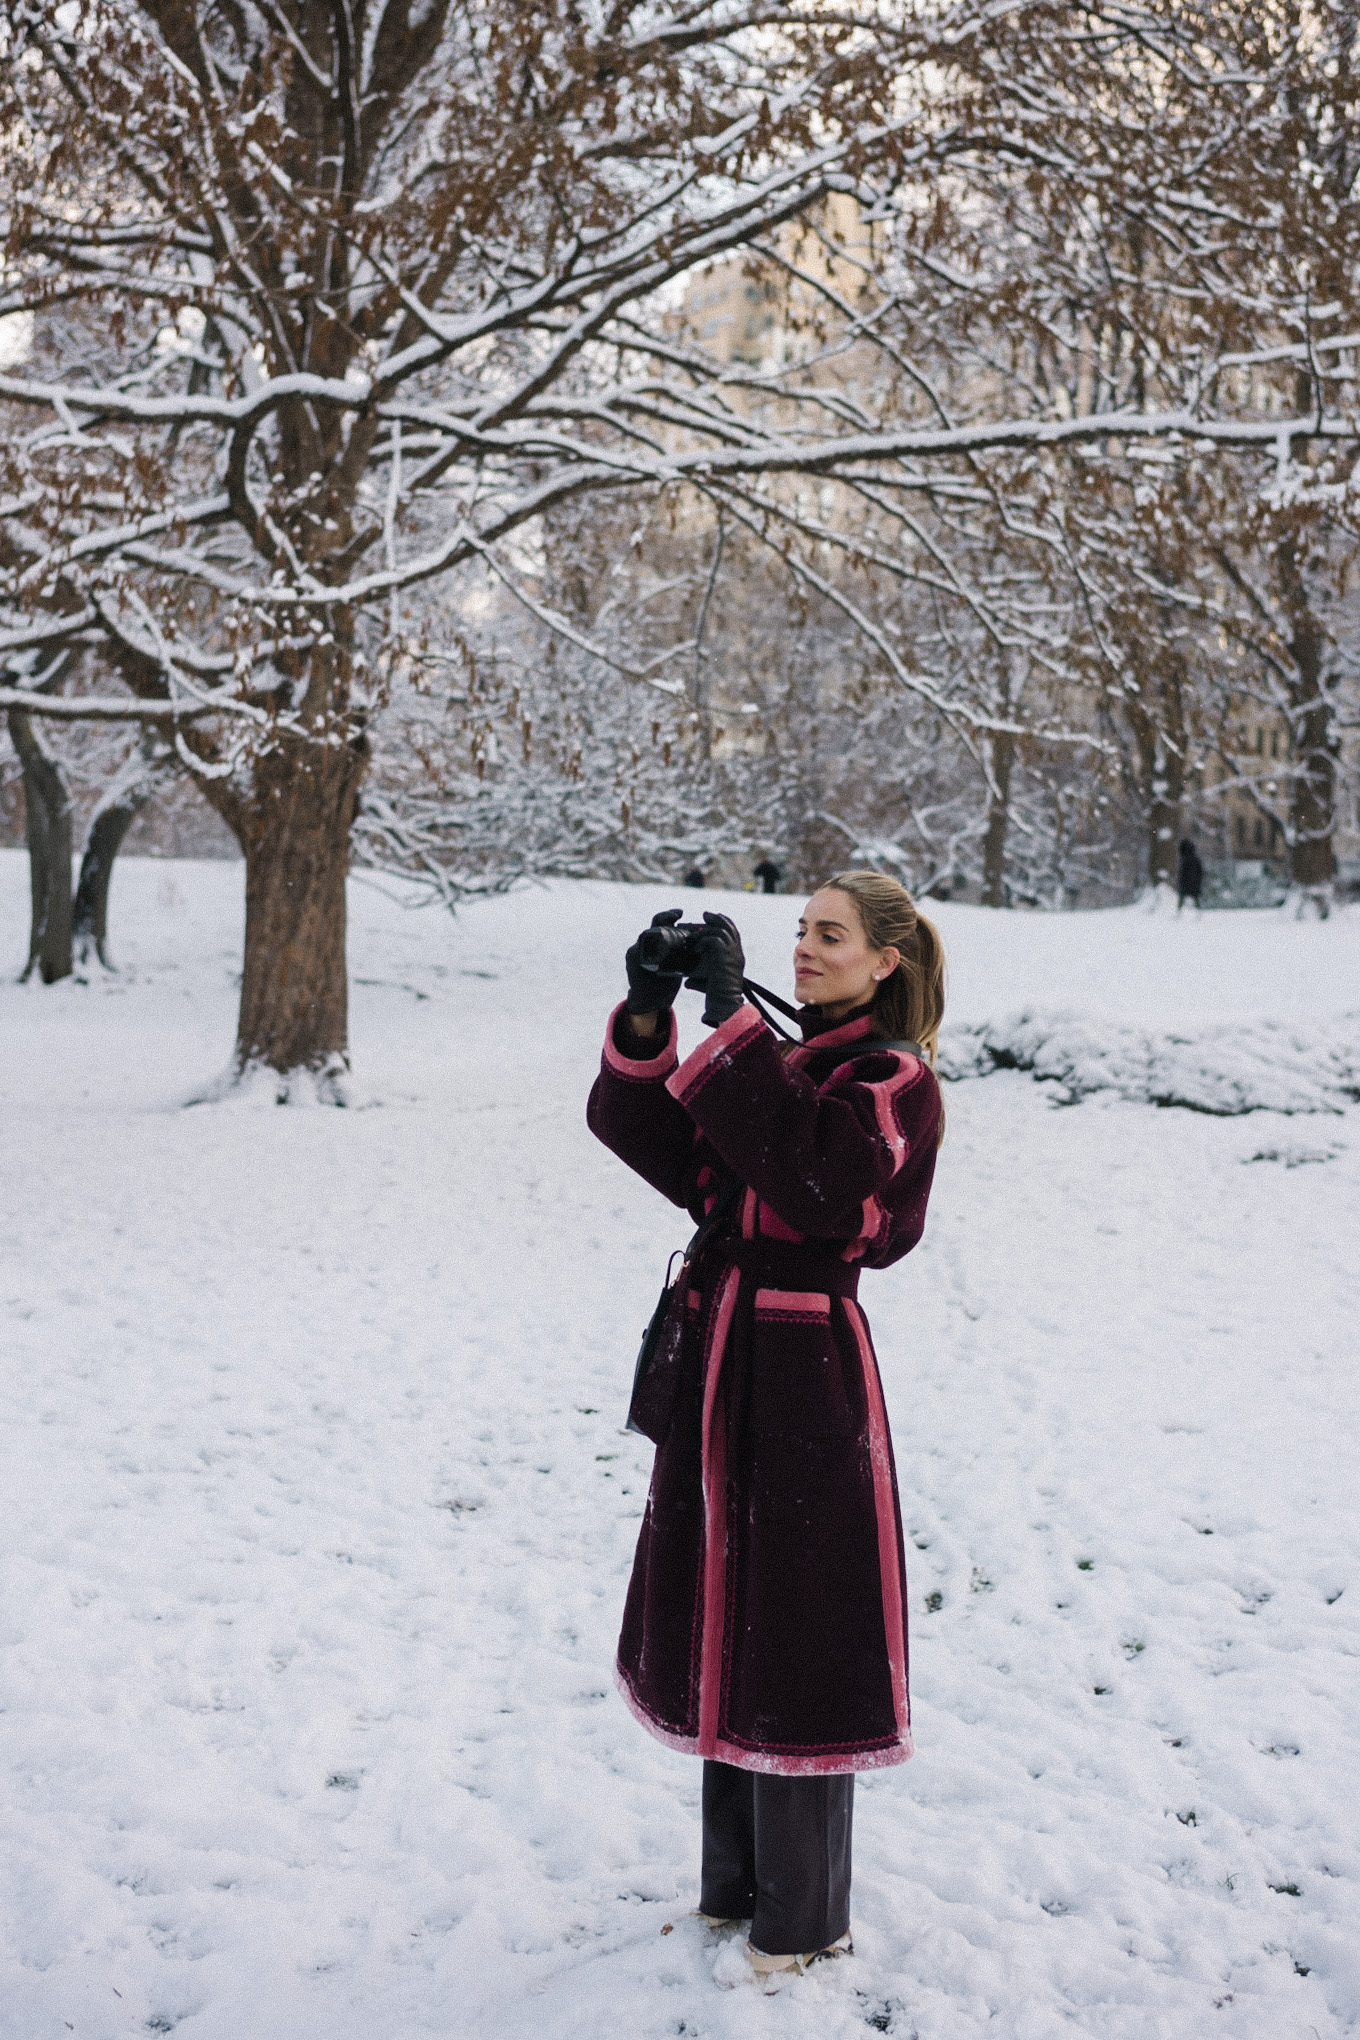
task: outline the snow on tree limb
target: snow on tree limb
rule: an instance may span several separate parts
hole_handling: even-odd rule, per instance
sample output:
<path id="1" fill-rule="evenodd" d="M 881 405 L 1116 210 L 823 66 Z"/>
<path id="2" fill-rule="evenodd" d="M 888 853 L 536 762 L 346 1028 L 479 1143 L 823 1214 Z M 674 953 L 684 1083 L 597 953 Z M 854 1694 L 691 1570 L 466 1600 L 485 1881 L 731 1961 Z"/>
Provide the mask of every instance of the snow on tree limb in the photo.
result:
<path id="1" fill-rule="evenodd" d="M 177 750 L 256 858 L 277 816 L 337 767 L 321 829 L 351 810 L 394 672 L 418 666 L 414 616 L 456 639 L 489 571 L 555 641 L 621 684 L 678 671 L 700 633 L 680 602 L 665 643 L 624 603 L 605 617 L 551 555 L 562 531 L 627 533 L 643 505 L 708 572 L 715 521 L 857 638 L 912 704 L 961 732 L 993 801 L 1006 781 L 1005 743 L 1114 743 L 1091 723 L 1151 699 L 1160 684 L 1128 630 L 1142 603 L 1173 619 L 1164 635 L 1228 633 L 1283 671 L 1282 608 L 1242 624 L 1227 503 L 1253 532 L 1296 533 L 1352 516 L 1356 237 L 1325 137 L 1348 131 L 1348 69 L 1294 36 L 1261 41 L 1208 0 L 903 9 L 621 5 L 404 9 L 330 0 L 303 9 L 99 0 L 66 29 L 39 0 L 14 0 L 1 93 L 0 222 L 12 251 L 2 305 L 34 315 L 33 353 L 0 369 L 0 673 L 22 697 L 34 653 L 80 646 L 95 691 L 65 698 L 61 711 L 177 725 Z M 695 655 L 695 714 L 709 661 Z"/>
<path id="2" fill-rule="evenodd" d="M 38 694 L 22 689 L 0 687 L 0 711 L 12 709 L 58 721 L 71 722 L 146 723 L 171 724 L 224 713 L 241 712 L 243 705 L 234 697 L 218 702 L 142 702 L 99 696 L 56 697 Z"/>
<path id="3" fill-rule="evenodd" d="M 1090 182 L 1071 123 L 1091 39 L 1150 36 L 1160 58 L 1185 57 L 1173 33 L 1136 8 L 1093 13 L 1076 37 L 1072 93 L 1059 69 L 1025 86 L 996 66 L 979 23 L 945 8 L 889 30 L 873 10 L 841 21 L 779 8 L 758 20 L 808 57 L 774 76 L 775 46 L 743 38 L 758 16 L 701 5 L 667 28 L 629 7 L 604 31 L 572 26 L 558 48 L 532 33 L 516 55 L 566 107 L 597 88 L 605 50 L 632 92 L 668 103 L 666 141 L 646 170 L 605 167 L 629 158 L 626 129 L 562 126 L 542 220 L 524 212 L 524 164 L 483 159 L 466 188 L 424 165 L 411 128 L 372 126 L 367 159 L 346 98 L 351 30 L 345 9 L 321 8 L 306 37 L 274 11 L 232 31 L 333 122 L 338 151 L 329 185 L 266 93 L 246 127 L 231 113 L 238 78 L 192 6 L 181 23 L 123 0 L 85 43 L 32 17 L 31 29 L 117 181 L 121 160 L 142 219 L 26 198 L 32 287 L 13 294 L 16 307 L 80 287 L 139 306 L 147 289 L 195 310 L 213 346 L 191 350 L 186 384 L 175 388 L 175 352 L 79 378 L 0 372 L 0 401 L 41 419 L 26 460 L 121 461 L 157 432 L 193 450 L 195 497 L 163 459 L 161 502 L 45 543 L 32 489 L 15 497 L 13 595 L 47 586 L 92 629 L 90 573 L 105 587 L 149 583 L 162 607 L 196 585 L 254 653 L 241 668 L 244 685 L 261 684 L 260 627 L 268 617 L 392 617 L 396 597 L 480 557 L 572 494 L 699 487 L 714 496 L 801 477 L 915 493 L 940 507 L 987 500 L 961 463 L 1153 442 L 1197 451 L 1273 451 L 1281 468 L 1306 443 L 1354 444 L 1355 420 L 1342 411 L 1214 416 L 1203 406 L 1113 404 L 1062 417 L 985 402 L 973 417 L 942 416 L 931 376 L 887 324 L 894 299 L 872 256 L 856 258 L 872 299 L 855 306 L 813 266 L 791 259 L 779 235 L 836 191 L 857 195 L 864 218 L 893 217 L 887 195 L 965 162 L 1046 161 L 1049 173 Z M 746 249 L 834 309 L 845 333 L 927 394 L 932 418 L 894 417 L 808 380 L 803 366 L 738 372 L 681 342 L 658 294 L 704 265 Z M 419 51 L 392 52 L 393 78 L 422 82 L 433 137 L 466 121 L 448 86 L 485 68 L 445 9 Z M 466 210 L 476 183 L 482 220 L 403 264 L 398 214 L 436 185 Z M 904 94 L 885 120 L 844 96 L 874 39 L 933 84 Z M 1191 236 L 1248 213 L 1172 183 L 1153 202 Z M 931 66 L 947 59 L 997 95 L 996 134 L 980 134 L 966 89 L 956 108 Z M 433 491 L 456 510 L 436 545 L 403 546 L 418 497 Z M 129 80 L 159 73 L 170 117 L 147 105 L 114 129 L 109 111 Z M 925 250 L 923 271 L 975 296 L 984 278 L 958 260 Z M 650 380 L 622 383 L 605 372 L 610 353 L 651 355 Z M 0 651 L 49 641 L 8 607 Z M 1282 354 L 1260 348 L 1226 353 L 1198 381 Z M 378 477 L 398 430 L 408 434 L 401 478 Z M 704 79 L 716 97 L 705 118 L 685 95 Z M 1098 131 L 1106 112 L 1097 96 L 1083 112 Z M 383 566 L 351 570 L 379 542 Z M 205 469 L 226 485 L 203 492 Z"/>

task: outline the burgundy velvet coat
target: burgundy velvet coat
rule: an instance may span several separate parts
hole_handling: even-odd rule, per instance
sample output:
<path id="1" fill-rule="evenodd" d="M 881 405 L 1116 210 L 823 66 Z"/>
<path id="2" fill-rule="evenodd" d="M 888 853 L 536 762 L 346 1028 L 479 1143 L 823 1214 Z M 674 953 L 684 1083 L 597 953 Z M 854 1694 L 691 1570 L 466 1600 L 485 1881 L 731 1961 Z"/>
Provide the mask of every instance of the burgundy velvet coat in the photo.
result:
<path id="1" fill-rule="evenodd" d="M 841 1773 L 898 1763 L 911 1755 L 904 1550 L 892 1450 L 876 1358 L 856 1293 L 860 1268 L 891 1265 L 920 1240 L 934 1165 L 941 1103 L 934 1074 L 918 1056 L 890 1051 L 845 1061 L 838 1050 L 873 1033 L 867 1010 L 787 1051 L 748 1003 L 679 1064 L 674 1019 L 659 1052 L 645 1057 L 620 1008 L 611 1016 L 600 1073 L 587 1106 L 590 1128 L 615 1154 L 698 1221 L 734 1173 L 748 1187 L 689 1275 L 679 1402 L 658 1449 L 624 1614 L 616 1671 L 622 1694 L 640 1721 L 665 1744 L 745 1769 L 794 1775 Z"/>

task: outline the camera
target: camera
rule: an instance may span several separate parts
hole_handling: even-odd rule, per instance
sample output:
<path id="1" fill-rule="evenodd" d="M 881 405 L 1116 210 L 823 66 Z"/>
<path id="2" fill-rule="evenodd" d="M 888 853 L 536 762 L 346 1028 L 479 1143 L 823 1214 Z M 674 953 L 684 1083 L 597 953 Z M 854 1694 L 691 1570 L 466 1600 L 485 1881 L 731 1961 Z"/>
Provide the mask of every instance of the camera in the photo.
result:
<path id="1" fill-rule="evenodd" d="M 653 972 L 690 976 L 701 968 L 700 938 L 707 932 L 702 924 L 682 922 L 670 925 L 650 927 L 639 936 L 637 946 L 639 960 L 644 968 Z"/>

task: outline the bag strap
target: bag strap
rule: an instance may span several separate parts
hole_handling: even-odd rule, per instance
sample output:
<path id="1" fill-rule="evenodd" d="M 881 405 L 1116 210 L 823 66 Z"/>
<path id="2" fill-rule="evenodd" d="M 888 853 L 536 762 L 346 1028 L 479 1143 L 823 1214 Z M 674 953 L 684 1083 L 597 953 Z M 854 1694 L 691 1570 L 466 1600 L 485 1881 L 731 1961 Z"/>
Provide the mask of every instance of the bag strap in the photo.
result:
<path id="1" fill-rule="evenodd" d="M 739 1177 L 733 1177 L 721 1190 L 711 1210 L 700 1224 L 684 1251 L 683 1260 L 685 1265 L 690 1264 L 724 1217 L 730 1212 L 745 1187 Z"/>
<path id="2" fill-rule="evenodd" d="M 908 1040 L 888 1040 L 873 1038 L 862 1043 L 853 1045 L 847 1052 L 847 1059 L 880 1051 L 910 1053 L 928 1062 L 928 1052 L 920 1043 Z"/>
<path id="3" fill-rule="evenodd" d="M 848 1044 L 832 1044 L 826 1052 L 838 1055 L 843 1062 L 882 1052 L 912 1053 L 923 1061 L 929 1062 L 928 1052 L 922 1044 L 911 1040 L 893 1040 L 876 1037 L 867 1037 Z M 816 1050 L 818 1038 L 814 1036 L 812 1040 L 799 1044 L 811 1050 Z"/>

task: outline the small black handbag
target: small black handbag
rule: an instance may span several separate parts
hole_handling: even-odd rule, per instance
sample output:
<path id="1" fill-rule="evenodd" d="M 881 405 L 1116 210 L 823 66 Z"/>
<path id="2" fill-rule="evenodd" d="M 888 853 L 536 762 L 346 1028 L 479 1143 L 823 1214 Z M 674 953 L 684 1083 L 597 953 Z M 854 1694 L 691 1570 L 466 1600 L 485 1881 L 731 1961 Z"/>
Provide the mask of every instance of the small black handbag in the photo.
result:
<path id="1" fill-rule="evenodd" d="M 703 1246 L 734 1205 L 744 1186 L 735 1177 L 724 1189 L 682 1253 L 679 1270 L 672 1273 L 677 1256 L 673 1253 L 666 1281 L 644 1333 L 638 1353 L 625 1429 L 660 1445 L 669 1427 L 679 1386 L 686 1294 L 685 1276 Z"/>

